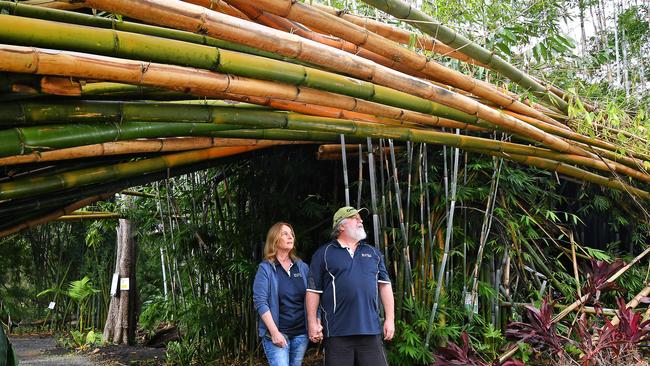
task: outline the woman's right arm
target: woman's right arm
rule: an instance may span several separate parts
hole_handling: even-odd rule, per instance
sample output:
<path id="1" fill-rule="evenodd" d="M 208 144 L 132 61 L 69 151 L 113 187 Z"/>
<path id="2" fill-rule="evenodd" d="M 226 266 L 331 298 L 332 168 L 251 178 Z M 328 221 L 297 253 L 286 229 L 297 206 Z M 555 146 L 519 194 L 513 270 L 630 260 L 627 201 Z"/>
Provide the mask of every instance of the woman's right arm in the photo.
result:
<path id="1" fill-rule="evenodd" d="M 253 299 L 254 305 L 259 314 L 261 319 L 267 327 L 273 343 L 279 347 L 283 347 L 287 345 L 286 340 L 279 330 L 273 319 L 270 310 L 268 299 L 271 295 L 269 292 L 269 279 L 266 271 L 260 265 L 256 274 L 253 286 Z"/>
<path id="2" fill-rule="evenodd" d="M 286 339 L 279 330 L 274 322 L 270 311 L 268 311 L 260 316 L 262 320 L 268 329 L 271 336 L 272 341 L 277 347 L 284 348 L 287 344 Z"/>

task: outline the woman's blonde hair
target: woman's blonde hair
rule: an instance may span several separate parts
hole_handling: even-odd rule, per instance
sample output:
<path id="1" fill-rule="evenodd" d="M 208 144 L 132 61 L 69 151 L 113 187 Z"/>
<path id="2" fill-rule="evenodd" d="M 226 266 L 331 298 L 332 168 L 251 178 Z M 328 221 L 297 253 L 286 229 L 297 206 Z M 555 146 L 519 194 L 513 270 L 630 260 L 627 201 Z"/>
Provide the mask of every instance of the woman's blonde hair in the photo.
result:
<path id="1" fill-rule="evenodd" d="M 294 239 L 294 246 L 289 254 L 292 260 L 297 259 L 295 245 L 295 234 L 292 226 L 285 222 L 278 222 L 271 226 L 268 232 L 264 248 L 264 259 L 274 262 L 276 258 L 277 250 L 277 244 L 281 238 L 282 227 L 286 226 L 289 228 Z"/>

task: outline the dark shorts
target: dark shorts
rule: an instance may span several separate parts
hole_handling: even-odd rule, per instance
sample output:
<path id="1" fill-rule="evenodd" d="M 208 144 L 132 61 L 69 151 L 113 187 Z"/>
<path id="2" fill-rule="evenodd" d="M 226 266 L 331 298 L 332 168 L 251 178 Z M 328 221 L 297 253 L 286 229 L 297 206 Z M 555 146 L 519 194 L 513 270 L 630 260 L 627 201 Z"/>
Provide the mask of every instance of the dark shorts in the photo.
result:
<path id="1" fill-rule="evenodd" d="M 326 338 L 324 343 L 325 357 L 324 366 L 388 366 L 388 365 L 381 335 L 363 335 L 361 336 L 347 336 Z"/>

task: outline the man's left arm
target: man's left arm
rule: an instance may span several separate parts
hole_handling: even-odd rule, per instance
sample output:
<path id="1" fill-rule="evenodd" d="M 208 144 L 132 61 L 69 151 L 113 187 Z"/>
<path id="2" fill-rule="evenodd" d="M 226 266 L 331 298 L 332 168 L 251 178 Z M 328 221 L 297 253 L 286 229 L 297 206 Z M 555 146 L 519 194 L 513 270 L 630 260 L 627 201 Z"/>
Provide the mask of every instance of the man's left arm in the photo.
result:
<path id="1" fill-rule="evenodd" d="M 395 330 L 394 307 L 394 300 L 391 282 L 387 271 L 383 257 L 380 253 L 376 253 L 379 257 L 378 272 L 378 287 L 380 298 L 384 308 L 385 316 L 384 327 L 383 325 L 384 340 L 389 341 L 394 337 Z"/>
<path id="2" fill-rule="evenodd" d="M 384 308 L 385 314 L 385 319 L 383 328 L 384 340 L 388 341 L 392 340 L 395 332 L 394 313 L 394 300 L 391 283 L 378 282 L 380 298 L 382 302 Z"/>

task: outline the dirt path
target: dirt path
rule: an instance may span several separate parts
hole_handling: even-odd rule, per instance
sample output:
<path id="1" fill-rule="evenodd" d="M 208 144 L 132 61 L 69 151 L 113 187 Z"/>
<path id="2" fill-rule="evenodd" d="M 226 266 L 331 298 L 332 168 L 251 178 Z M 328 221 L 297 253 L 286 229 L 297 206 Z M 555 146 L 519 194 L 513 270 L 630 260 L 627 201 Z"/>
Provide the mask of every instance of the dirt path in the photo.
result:
<path id="1" fill-rule="evenodd" d="M 94 366 L 98 364 L 91 361 L 82 356 L 71 354 L 57 347 L 52 337 L 26 336 L 11 336 L 10 339 L 19 359 L 20 365 L 39 366 Z"/>

